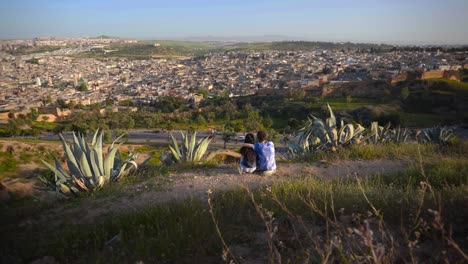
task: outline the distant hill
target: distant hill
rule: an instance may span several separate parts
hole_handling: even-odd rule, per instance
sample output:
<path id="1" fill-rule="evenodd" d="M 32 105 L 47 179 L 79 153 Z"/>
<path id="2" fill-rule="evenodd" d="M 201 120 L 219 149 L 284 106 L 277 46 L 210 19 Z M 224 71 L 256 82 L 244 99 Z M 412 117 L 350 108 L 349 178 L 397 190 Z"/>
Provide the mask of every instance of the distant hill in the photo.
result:
<path id="1" fill-rule="evenodd" d="M 98 38 L 103 39 L 119 39 L 119 37 L 115 37 L 106 35 L 100 35 L 94 38 L 100 39 Z"/>
<path id="2" fill-rule="evenodd" d="M 383 44 L 357 43 L 345 42 L 336 43 L 332 42 L 304 41 L 278 41 L 274 42 L 248 43 L 239 43 L 225 47 L 226 50 L 238 51 L 247 50 L 270 50 L 293 51 L 310 51 L 318 49 L 324 49 L 335 50 L 348 49 L 355 50 L 359 49 L 367 51 L 367 50 L 380 51 L 387 51 L 391 50 L 394 46 Z"/>

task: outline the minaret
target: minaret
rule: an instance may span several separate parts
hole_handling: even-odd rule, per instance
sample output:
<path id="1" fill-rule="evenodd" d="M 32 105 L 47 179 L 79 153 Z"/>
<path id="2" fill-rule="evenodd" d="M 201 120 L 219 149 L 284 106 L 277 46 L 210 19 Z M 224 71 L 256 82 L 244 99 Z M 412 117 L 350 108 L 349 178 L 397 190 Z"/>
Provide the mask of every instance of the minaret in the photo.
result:
<path id="1" fill-rule="evenodd" d="M 41 82 L 40 77 L 37 77 L 36 80 L 36 85 L 40 87 L 41 86 Z"/>
<path id="2" fill-rule="evenodd" d="M 48 85 L 49 87 L 53 86 L 52 77 L 50 76 L 48 76 Z"/>
<path id="3" fill-rule="evenodd" d="M 74 86 L 77 87 L 78 85 L 78 78 L 77 74 L 74 74 Z"/>

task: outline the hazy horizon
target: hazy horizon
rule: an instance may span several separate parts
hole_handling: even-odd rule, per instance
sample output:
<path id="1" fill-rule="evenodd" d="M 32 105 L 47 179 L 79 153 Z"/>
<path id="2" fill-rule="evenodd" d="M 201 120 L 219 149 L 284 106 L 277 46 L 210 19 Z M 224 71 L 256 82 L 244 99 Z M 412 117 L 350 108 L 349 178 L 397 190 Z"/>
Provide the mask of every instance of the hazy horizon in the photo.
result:
<path id="1" fill-rule="evenodd" d="M 0 39 L 30 39 L 36 37 L 92 37 L 103 35 L 126 38 L 145 39 L 171 39 L 180 40 L 207 39 L 257 41 L 292 40 L 402 44 L 432 44 L 439 45 L 468 44 L 468 15 L 468 1 L 458 0 L 439 1 L 433 0 L 426 1 L 418 0 L 373 1 L 369 0 L 351 1 L 346 0 L 318 1 L 295 0 L 286 2 L 277 0 L 239 1 L 217 1 L 211 0 L 166 2 L 143 0 L 129 2 L 121 0 L 105 1 L 37 0 L 20 0 L 13 2 L 0 1 L 1 14 L 0 19 Z"/>

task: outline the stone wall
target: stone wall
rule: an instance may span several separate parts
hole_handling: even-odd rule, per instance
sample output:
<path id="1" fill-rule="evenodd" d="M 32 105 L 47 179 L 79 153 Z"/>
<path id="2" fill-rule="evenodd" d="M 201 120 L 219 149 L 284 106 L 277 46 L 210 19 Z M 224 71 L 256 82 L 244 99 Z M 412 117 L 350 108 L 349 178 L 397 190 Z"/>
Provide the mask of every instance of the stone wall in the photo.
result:
<path id="1" fill-rule="evenodd" d="M 421 78 L 422 80 L 433 79 L 444 78 L 444 75 L 445 71 L 426 71 L 422 73 Z"/>

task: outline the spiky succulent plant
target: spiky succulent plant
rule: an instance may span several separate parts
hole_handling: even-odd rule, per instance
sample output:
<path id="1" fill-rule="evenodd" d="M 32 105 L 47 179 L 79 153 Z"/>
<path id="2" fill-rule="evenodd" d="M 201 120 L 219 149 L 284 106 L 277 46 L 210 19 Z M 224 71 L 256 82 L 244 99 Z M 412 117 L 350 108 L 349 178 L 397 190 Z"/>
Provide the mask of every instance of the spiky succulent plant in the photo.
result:
<path id="1" fill-rule="evenodd" d="M 302 149 L 315 148 L 323 148 L 328 147 L 334 149 L 339 146 L 353 143 L 359 143 L 363 133 L 365 130 L 361 125 L 345 124 L 342 120 L 340 128 L 337 127 L 336 118 L 330 106 L 327 104 L 330 115 L 325 122 L 319 118 L 312 116 L 312 119 L 309 118 L 304 127 L 298 131 L 299 139 L 299 144 Z"/>
<path id="2" fill-rule="evenodd" d="M 206 153 L 211 140 L 208 136 L 197 141 L 196 140 L 196 132 L 192 133 L 189 140 L 189 133 L 181 132 L 182 141 L 180 147 L 175 138 L 171 133 L 170 136 L 173 144 L 169 146 L 171 153 L 170 155 L 165 154 L 161 156 L 161 160 L 166 164 L 169 164 L 174 162 L 178 163 L 183 162 L 197 162 L 209 160 L 213 155 L 205 156 Z"/>
<path id="3" fill-rule="evenodd" d="M 67 163 L 68 171 L 64 169 L 57 158 L 52 155 L 55 162 L 55 167 L 43 160 L 42 161 L 46 166 L 54 172 L 55 176 L 53 180 L 49 181 L 42 177 L 39 178 L 54 190 L 67 195 L 77 195 L 81 192 L 93 191 L 99 189 L 111 181 L 116 181 L 126 176 L 137 169 L 136 154 L 131 150 L 126 160 L 122 160 L 120 153 L 118 149 L 121 144 L 117 145 L 114 144 L 122 137 L 117 138 L 108 149 L 106 155 L 103 153 L 103 133 L 96 130 L 90 147 L 86 142 L 85 138 L 81 133 L 77 136 L 73 132 L 73 140 L 70 144 L 64 139 L 63 135 L 59 135 L 65 154 Z"/>
<path id="4" fill-rule="evenodd" d="M 454 137 L 455 139 L 455 134 L 453 130 L 451 128 L 443 127 L 436 127 L 434 128 L 430 128 L 421 130 L 416 133 L 416 138 L 419 142 L 424 143 L 445 144 L 449 144 Z"/>

